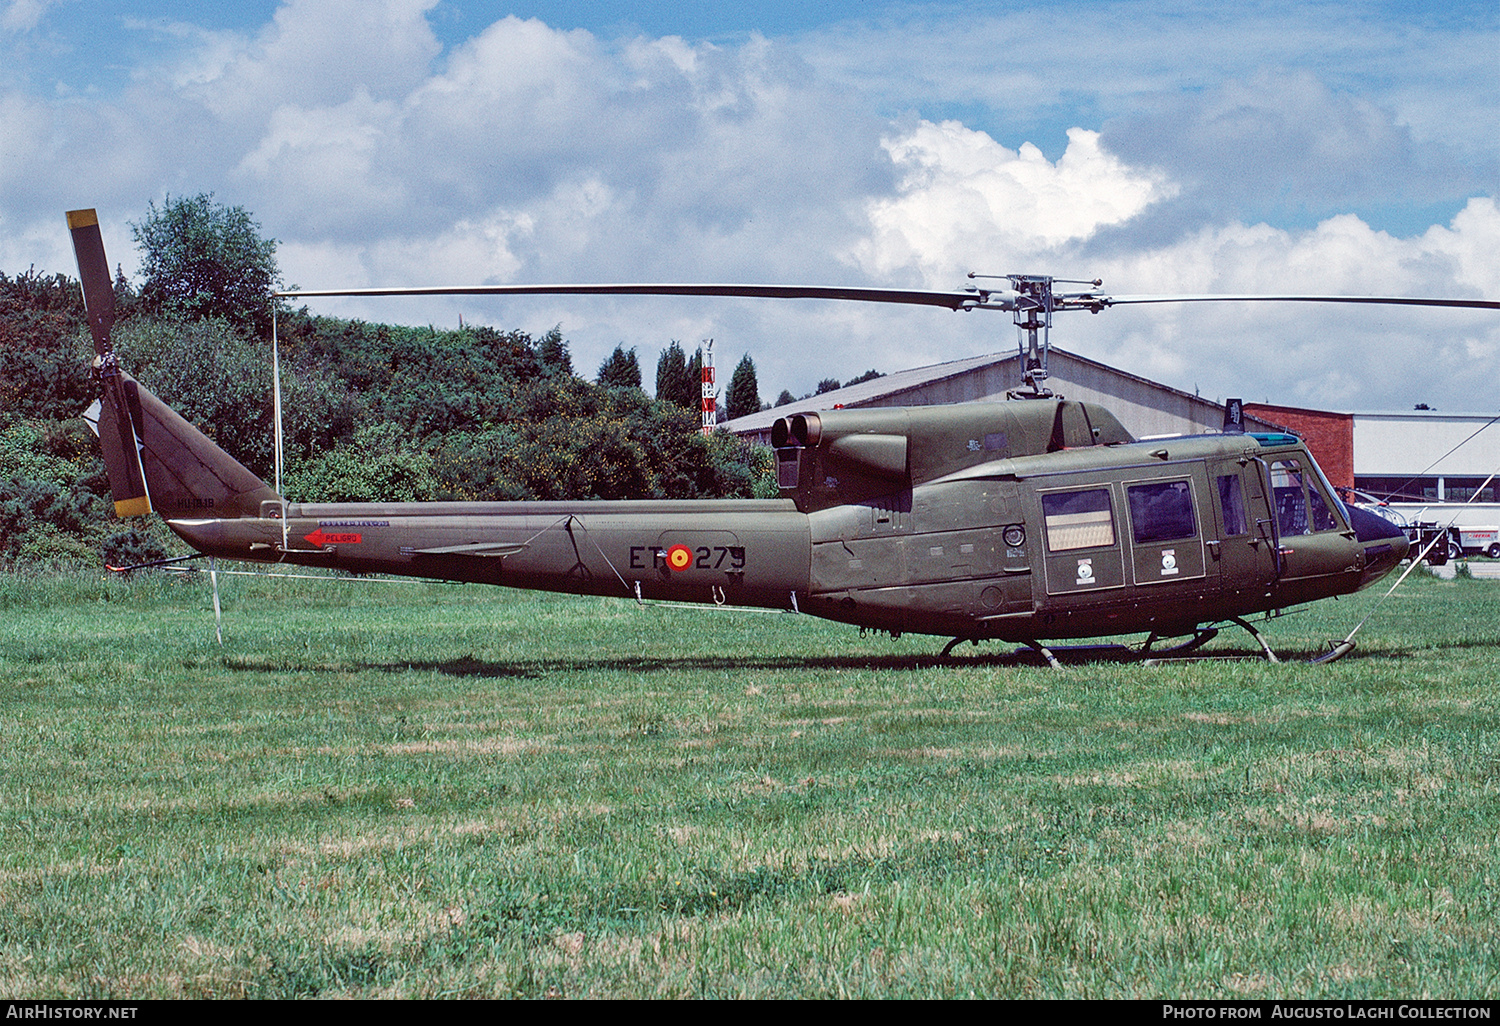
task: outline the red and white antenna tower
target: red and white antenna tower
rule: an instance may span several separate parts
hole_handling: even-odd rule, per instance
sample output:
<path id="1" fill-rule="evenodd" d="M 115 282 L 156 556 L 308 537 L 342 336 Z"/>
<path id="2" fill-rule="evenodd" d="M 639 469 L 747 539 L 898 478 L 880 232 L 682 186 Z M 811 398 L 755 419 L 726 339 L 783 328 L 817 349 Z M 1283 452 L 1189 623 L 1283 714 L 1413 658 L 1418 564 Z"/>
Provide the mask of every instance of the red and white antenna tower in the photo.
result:
<path id="1" fill-rule="evenodd" d="M 706 339 L 700 349 L 702 367 L 701 376 L 702 425 L 701 432 L 706 436 L 712 433 L 716 425 L 716 397 L 714 385 L 713 339 Z"/>

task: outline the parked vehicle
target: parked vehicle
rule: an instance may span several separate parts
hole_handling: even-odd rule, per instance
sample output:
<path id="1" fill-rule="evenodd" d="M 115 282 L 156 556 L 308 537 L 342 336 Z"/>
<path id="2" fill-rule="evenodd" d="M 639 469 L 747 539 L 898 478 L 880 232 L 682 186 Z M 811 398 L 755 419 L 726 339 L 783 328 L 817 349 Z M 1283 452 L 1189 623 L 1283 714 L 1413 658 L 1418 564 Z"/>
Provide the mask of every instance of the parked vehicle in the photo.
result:
<path id="1" fill-rule="evenodd" d="M 1500 526 L 1482 526 L 1456 525 L 1450 529 L 1449 552 L 1450 559 L 1483 554 L 1494 559 L 1500 559 Z"/>
<path id="2" fill-rule="evenodd" d="M 1425 558 L 1429 565 L 1445 565 L 1448 561 L 1483 555 L 1493 559 L 1500 559 L 1500 526 L 1453 525 L 1445 528 L 1433 521 L 1419 521 L 1405 525 L 1405 529 L 1413 554 L 1424 551 L 1435 536 L 1446 534 L 1446 543 L 1440 541 L 1432 547 Z"/>

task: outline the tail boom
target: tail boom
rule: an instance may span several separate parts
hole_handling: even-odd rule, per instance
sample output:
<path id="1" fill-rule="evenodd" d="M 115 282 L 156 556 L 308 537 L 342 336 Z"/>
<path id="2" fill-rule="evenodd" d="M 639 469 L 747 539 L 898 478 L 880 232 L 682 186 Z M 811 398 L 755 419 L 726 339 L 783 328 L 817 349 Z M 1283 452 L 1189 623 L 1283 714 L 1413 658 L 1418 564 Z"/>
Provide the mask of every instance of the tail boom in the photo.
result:
<path id="1" fill-rule="evenodd" d="M 808 517 L 787 500 L 628 501 L 624 502 L 384 503 L 291 505 L 284 520 L 273 517 L 187 517 L 168 520 L 172 529 L 201 552 L 227 558 L 330 567 L 361 573 L 382 573 L 571 593 L 782 607 L 790 606 L 792 591 L 806 596 L 810 574 L 810 530 Z"/>

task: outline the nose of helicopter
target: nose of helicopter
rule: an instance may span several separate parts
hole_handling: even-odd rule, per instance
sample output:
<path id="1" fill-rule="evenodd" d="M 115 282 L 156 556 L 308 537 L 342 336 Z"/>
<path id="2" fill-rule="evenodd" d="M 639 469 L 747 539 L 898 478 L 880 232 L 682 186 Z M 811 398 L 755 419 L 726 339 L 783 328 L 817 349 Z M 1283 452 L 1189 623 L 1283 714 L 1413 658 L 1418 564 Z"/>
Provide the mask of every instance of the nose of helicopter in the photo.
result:
<path id="1" fill-rule="evenodd" d="M 1355 530 L 1357 541 L 1364 547 L 1365 563 L 1359 587 L 1363 589 L 1383 577 L 1407 555 L 1409 543 L 1404 530 L 1378 514 L 1356 507 L 1349 507 L 1351 525 Z"/>

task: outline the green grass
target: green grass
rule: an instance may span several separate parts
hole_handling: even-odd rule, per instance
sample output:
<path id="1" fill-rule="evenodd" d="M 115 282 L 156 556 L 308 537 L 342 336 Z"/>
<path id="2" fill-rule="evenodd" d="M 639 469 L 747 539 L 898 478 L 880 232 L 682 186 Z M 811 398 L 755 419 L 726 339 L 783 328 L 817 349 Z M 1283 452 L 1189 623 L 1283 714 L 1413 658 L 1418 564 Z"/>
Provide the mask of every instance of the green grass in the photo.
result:
<path id="1" fill-rule="evenodd" d="M 0 998 L 499 996 L 1494 997 L 1500 993 L 1500 721 L 1500 584 L 1412 579 L 1369 620 L 1351 657 L 1326 667 L 1242 661 L 1151 667 L 1097 663 L 1057 671 L 1003 665 L 983 655 L 938 663 L 942 639 L 877 637 L 796 615 L 669 608 L 451 586 L 225 579 L 225 648 L 215 644 L 207 582 L 161 575 L 126 581 L 76 577 L 0 578 Z M 1374 594 L 1319 605 L 1265 628 L 1283 656 L 1314 655 L 1373 606 Z M 1210 650 L 1250 656 L 1249 639 L 1227 630 Z"/>

